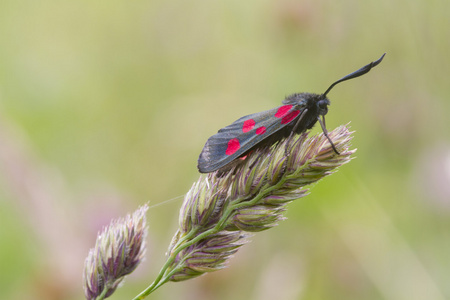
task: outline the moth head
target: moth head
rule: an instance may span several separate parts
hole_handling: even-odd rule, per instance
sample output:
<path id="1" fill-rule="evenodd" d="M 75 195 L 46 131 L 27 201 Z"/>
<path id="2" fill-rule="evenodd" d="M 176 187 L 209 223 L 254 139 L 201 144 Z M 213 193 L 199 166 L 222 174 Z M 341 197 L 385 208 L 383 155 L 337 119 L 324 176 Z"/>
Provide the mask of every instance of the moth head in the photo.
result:
<path id="1" fill-rule="evenodd" d="M 328 110 L 328 105 L 330 105 L 330 100 L 324 97 L 324 98 L 319 99 L 316 103 L 317 107 L 318 114 L 323 116 L 327 114 Z"/>

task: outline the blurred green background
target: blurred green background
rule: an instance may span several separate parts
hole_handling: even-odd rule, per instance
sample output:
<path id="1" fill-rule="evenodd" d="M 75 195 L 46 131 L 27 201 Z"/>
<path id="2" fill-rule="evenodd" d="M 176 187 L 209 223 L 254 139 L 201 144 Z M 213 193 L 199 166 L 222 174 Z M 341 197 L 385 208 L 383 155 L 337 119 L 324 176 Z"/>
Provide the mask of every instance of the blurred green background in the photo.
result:
<path id="1" fill-rule="evenodd" d="M 166 284 L 149 299 L 346 299 L 431 300 L 450 299 L 450 83 L 450 0 L 408 1 L 292 1 L 212 1 L 198 0 L 110 1 L 1 0 L 0 9 L 0 299 L 82 299 L 82 268 L 89 249 L 94 245 L 96 233 L 113 218 L 122 216 L 148 201 L 154 206 L 148 214 L 150 228 L 148 258 L 110 299 L 130 299 L 151 283 L 163 263 L 165 251 L 176 228 L 181 197 L 198 177 L 195 162 L 207 138 L 241 116 L 279 106 L 284 96 L 296 92 L 322 92 L 334 81 L 387 53 L 384 62 L 365 76 L 339 85 L 329 94 L 332 104 L 326 119 L 329 130 L 351 121 L 357 158 L 315 186 L 309 196 L 291 204 L 284 220 L 278 227 L 255 235 L 231 260 L 228 268 L 187 282 Z"/>

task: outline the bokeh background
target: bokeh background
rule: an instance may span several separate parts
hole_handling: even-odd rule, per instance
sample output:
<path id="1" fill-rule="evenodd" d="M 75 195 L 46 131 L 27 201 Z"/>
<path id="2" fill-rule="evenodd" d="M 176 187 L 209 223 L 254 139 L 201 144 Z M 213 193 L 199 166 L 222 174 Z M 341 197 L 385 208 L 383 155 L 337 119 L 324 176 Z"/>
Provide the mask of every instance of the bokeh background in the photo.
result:
<path id="1" fill-rule="evenodd" d="M 450 57 L 450 0 L 315 1 L 311 0 L 244 1 L 168 0 L 107 1 L 1 0 L 0 13 L 0 299 L 82 299 L 82 269 L 87 252 L 94 244 L 97 232 L 113 218 L 120 217 L 149 201 L 152 206 L 148 214 L 150 228 L 148 258 L 110 299 L 130 299 L 151 283 L 164 261 L 164 254 L 177 225 L 177 218 L 183 195 L 197 178 L 196 160 L 207 138 L 241 116 L 278 106 L 286 95 L 296 92 L 323 92 L 332 82 L 387 53 L 384 62 L 365 76 L 336 86 L 329 95 L 332 102 L 327 118 L 328 129 L 351 122 L 357 159 L 313 187 L 311 195 L 289 205 L 288 219 L 275 228 L 258 234 L 230 262 L 228 268 L 187 282 L 165 284 L 150 299 L 308 299 L 340 299 L 433 300 L 450 299 Z"/>

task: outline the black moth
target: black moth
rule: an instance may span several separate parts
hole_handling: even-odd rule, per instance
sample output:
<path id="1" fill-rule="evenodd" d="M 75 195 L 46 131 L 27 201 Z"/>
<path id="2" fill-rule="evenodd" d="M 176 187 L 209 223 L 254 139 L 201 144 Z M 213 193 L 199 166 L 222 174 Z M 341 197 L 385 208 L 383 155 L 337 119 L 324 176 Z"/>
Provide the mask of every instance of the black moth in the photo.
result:
<path id="1" fill-rule="evenodd" d="M 327 114 L 330 101 L 326 96 L 331 89 L 338 83 L 366 74 L 383 60 L 385 53 L 379 59 L 336 81 L 322 94 L 302 93 L 298 93 L 290 95 L 283 101 L 283 105 L 269 110 L 245 116 L 237 120 L 230 125 L 219 130 L 218 133 L 210 137 L 207 141 L 198 159 L 198 170 L 202 173 L 209 173 L 220 169 L 222 171 L 229 169 L 233 162 L 238 158 L 246 155 L 256 148 L 270 146 L 287 137 L 293 134 L 300 134 L 313 127 L 318 120 L 324 133 L 331 144 L 335 152 L 339 154 L 327 133 L 324 116 Z"/>

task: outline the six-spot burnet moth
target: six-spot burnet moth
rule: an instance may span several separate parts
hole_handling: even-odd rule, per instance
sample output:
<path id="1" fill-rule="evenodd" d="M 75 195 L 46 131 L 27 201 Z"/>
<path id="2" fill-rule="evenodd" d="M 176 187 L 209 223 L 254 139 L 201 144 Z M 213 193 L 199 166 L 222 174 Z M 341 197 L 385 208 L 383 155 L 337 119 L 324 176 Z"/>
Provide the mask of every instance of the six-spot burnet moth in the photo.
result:
<path id="1" fill-rule="evenodd" d="M 281 106 L 265 111 L 245 116 L 237 120 L 230 125 L 219 130 L 218 133 L 210 137 L 207 141 L 198 159 L 198 170 L 202 173 L 209 173 L 220 169 L 224 170 L 228 169 L 230 164 L 238 158 L 243 157 L 253 150 L 257 148 L 270 146 L 293 134 L 300 134 L 313 127 L 318 120 L 325 135 L 336 153 L 339 154 L 327 133 L 324 116 L 327 114 L 330 101 L 326 96 L 331 89 L 337 84 L 344 81 L 364 75 L 383 60 L 385 53 L 379 59 L 345 76 L 332 84 L 323 94 L 301 93 L 292 94 L 283 101 Z"/>

